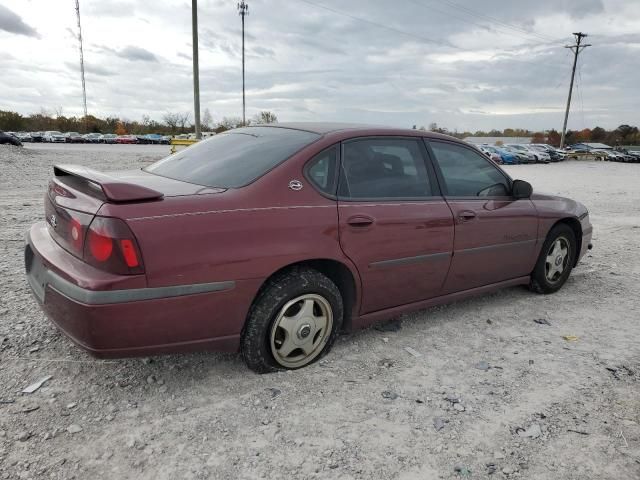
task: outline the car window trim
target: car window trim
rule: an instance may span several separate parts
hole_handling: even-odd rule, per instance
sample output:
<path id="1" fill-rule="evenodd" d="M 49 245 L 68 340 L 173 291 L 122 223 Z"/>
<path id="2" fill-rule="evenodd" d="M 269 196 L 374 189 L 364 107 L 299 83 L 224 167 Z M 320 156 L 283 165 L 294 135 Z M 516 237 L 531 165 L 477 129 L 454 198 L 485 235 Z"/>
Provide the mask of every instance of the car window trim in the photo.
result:
<path id="1" fill-rule="evenodd" d="M 454 141 L 450 141 L 442 139 L 434 139 L 422 137 L 433 167 L 443 196 L 449 200 L 498 200 L 513 199 L 513 195 L 497 196 L 472 196 L 448 195 L 447 186 L 443 175 L 434 153 L 431 147 L 431 143 L 440 143 L 453 145 L 464 148 L 478 155 L 493 168 L 501 174 L 505 179 L 510 190 L 512 189 L 513 179 L 505 172 L 501 169 L 491 160 L 471 147 Z"/>
<path id="2" fill-rule="evenodd" d="M 303 176 L 309 183 L 316 192 L 325 197 L 333 200 L 337 200 L 337 192 L 340 174 L 339 169 L 341 162 L 341 153 L 340 142 L 337 142 L 325 148 L 324 148 L 315 154 L 304 163 L 302 171 L 303 171 Z M 324 192 L 311 178 L 309 172 L 311 165 L 318 156 L 333 148 L 335 148 L 336 160 L 334 167 L 334 179 L 332 187 L 332 193 Z"/>
<path id="3" fill-rule="evenodd" d="M 339 158 L 339 165 L 336 189 L 336 197 L 339 201 L 346 202 L 382 202 L 423 201 L 430 202 L 444 199 L 431 164 L 428 152 L 423 142 L 419 141 L 421 137 L 406 135 L 366 135 L 364 136 L 354 137 L 340 141 Z M 340 190 L 340 183 L 345 180 L 343 173 L 342 163 L 344 148 L 346 144 L 358 141 L 377 140 L 407 140 L 415 142 L 417 144 L 424 163 L 427 176 L 432 195 L 428 196 L 412 197 L 363 197 L 353 198 L 349 196 L 343 196 L 339 194 Z"/>

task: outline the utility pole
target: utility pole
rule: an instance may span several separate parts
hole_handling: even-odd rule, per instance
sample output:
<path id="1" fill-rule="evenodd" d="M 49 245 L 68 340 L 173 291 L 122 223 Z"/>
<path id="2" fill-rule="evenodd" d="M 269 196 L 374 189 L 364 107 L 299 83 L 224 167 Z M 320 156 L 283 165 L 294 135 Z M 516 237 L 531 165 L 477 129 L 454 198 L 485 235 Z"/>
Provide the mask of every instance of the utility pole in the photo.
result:
<path id="1" fill-rule="evenodd" d="M 200 108 L 199 76 L 199 59 L 198 36 L 197 2 L 197 0 L 192 0 L 192 32 L 193 40 L 192 38 L 193 53 L 192 57 L 193 63 L 193 73 L 194 95 L 194 107 L 195 133 L 196 139 L 201 139 Z"/>
<path id="2" fill-rule="evenodd" d="M 85 75 L 83 55 L 83 46 L 81 25 L 79 0 L 76 0 L 76 8 L 78 31 L 79 49 L 80 57 L 81 77 L 83 96 L 83 110 L 84 112 L 85 130 L 87 126 L 87 103 L 86 96 Z"/>
<path id="3" fill-rule="evenodd" d="M 245 16 L 248 15 L 248 4 L 243 0 L 238 3 L 237 7 L 240 15 L 242 19 L 242 93 L 243 125 L 246 125 L 246 114 L 245 91 Z"/>
<path id="4" fill-rule="evenodd" d="M 565 138 L 572 93 L 576 68 L 579 53 L 592 44 L 581 44 L 583 38 L 587 37 L 587 34 L 580 32 L 574 32 L 575 40 L 577 42 L 573 45 L 568 45 L 564 47 L 571 49 L 574 53 L 574 60 L 572 70 L 569 92 L 561 137 L 560 148 L 564 148 Z"/>

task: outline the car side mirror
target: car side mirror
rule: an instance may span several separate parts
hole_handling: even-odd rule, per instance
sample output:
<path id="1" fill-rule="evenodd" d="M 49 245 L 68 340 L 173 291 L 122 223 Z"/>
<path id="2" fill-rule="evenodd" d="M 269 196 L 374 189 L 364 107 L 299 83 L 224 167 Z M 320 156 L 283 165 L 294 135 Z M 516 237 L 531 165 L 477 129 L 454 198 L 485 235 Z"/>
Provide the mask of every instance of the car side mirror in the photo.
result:
<path id="1" fill-rule="evenodd" d="M 514 180 L 512 186 L 512 196 L 516 199 L 527 199 L 531 197 L 532 193 L 532 188 L 531 184 L 525 181 L 521 180 Z"/>

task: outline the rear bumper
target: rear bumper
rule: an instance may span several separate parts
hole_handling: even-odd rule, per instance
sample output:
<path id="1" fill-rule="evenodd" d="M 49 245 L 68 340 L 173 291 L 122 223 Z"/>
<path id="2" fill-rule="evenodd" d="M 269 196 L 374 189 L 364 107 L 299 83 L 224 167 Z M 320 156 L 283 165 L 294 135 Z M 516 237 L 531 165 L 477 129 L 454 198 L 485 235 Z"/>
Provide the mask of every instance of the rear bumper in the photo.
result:
<path id="1" fill-rule="evenodd" d="M 54 242 L 42 224 L 35 224 L 27 235 L 25 250 L 25 266 L 27 278 L 35 297 L 50 320 L 76 344 L 98 357 L 120 357 L 200 350 L 211 350 L 233 352 L 238 350 L 241 330 L 251 301 L 260 285 L 259 280 L 230 281 L 151 288 L 141 285 L 139 275 L 137 286 L 130 276 L 119 283 L 110 275 L 88 266 L 65 251 Z M 94 289 L 97 285 L 104 289 Z"/>

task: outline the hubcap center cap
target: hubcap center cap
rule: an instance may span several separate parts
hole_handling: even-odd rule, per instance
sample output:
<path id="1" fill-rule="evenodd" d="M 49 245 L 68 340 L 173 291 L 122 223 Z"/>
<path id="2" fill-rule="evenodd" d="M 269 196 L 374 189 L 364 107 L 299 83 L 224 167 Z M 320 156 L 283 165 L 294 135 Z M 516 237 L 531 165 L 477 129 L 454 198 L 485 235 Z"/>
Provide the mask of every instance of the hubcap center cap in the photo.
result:
<path id="1" fill-rule="evenodd" d="M 311 331 L 311 326 L 308 324 L 303 324 L 299 329 L 297 334 L 300 339 L 305 339 L 310 335 Z"/>
<path id="2" fill-rule="evenodd" d="M 555 260 L 555 264 L 556 266 L 560 266 L 562 264 L 563 260 L 563 259 L 562 255 L 558 255 Z"/>

